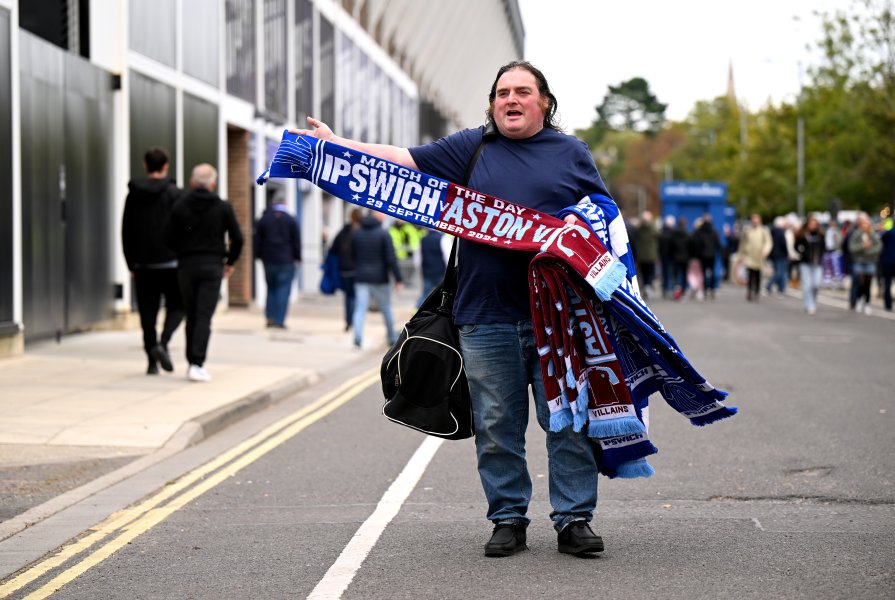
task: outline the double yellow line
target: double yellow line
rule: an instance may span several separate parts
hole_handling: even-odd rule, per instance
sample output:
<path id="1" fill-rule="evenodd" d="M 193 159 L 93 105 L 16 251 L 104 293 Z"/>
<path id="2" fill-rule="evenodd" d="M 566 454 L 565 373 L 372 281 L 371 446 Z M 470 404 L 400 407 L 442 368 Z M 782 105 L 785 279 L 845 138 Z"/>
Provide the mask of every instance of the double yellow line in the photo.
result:
<path id="1" fill-rule="evenodd" d="M 30 600 L 47 597 L 104 560 L 187 504 L 257 460 L 355 397 L 363 390 L 379 380 L 378 369 L 368 371 L 345 382 L 313 403 L 280 420 L 211 461 L 187 474 L 146 499 L 133 506 L 115 513 L 103 522 L 89 530 L 89 534 L 63 548 L 59 552 L 36 563 L 27 570 L 0 586 L 0 598 L 4 598 L 102 542 L 110 540 L 95 549 L 26 597 Z"/>

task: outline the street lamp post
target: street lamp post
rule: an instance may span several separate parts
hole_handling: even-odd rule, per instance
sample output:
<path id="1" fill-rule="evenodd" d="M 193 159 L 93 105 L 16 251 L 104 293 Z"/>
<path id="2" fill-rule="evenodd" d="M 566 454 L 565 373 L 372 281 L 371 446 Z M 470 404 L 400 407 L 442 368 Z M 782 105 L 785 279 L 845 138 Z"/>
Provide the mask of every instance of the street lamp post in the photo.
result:
<path id="1" fill-rule="evenodd" d="M 798 62 L 799 85 L 799 91 L 797 99 L 797 199 L 797 213 L 800 219 L 804 220 L 805 215 L 804 196 L 804 119 L 802 115 L 801 105 L 802 101 L 802 74 L 801 61 Z"/>

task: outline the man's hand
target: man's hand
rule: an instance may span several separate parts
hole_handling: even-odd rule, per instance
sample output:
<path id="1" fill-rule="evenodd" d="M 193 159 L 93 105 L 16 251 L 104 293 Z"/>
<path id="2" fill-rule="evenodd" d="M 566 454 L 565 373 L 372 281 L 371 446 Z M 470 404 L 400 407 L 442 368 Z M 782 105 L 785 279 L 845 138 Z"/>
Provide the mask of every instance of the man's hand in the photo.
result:
<path id="1" fill-rule="evenodd" d="M 579 219 L 577 215 L 573 213 L 569 213 L 564 219 L 565 225 L 568 226 L 572 226 L 582 224 L 580 225 L 585 226 L 583 222 Z"/>
<path id="2" fill-rule="evenodd" d="M 225 279 L 230 277 L 230 276 L 234 271 L 235 270 L 233 265 L 225 265 L 223 271 L 223 276 Z"/>
<path id="3" fill-rule="evenodd" d="M 402 282 L 397 282 L 394 284 L 394 288 L 396 293 L 401 291 L 403 288 L 404 287 Z"/>
<path id="4" fill-rule="evenodd" d="M 290 129 L 289 133 L 309 136 L 328 141 L 332 141 L 336 136 L 328 125 L 312 117 L 308 116 L 306 119 L 307 122 L 313 129 Z"/>

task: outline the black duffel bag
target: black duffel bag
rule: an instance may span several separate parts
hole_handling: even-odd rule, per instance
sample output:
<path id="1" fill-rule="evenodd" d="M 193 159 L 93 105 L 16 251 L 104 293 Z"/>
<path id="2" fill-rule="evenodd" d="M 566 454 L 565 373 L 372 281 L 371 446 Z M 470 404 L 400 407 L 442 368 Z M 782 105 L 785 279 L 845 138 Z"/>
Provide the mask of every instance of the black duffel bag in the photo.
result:
<path id="1" fill-rule="evenodd" d="M 432 291 L 412 318 L 407 322 L 397 340 L 385 355 L 381 368 L 381 381 L 385 401 L 381 412 L 390 420 L 433 436 L 454 440 L 472 437 L 474 433 L 470 396 L 459 344 L 459 334 L 452 320 L 451 313 L 456 286 L 455 267 L 457 243 L 455 239 L 443 282 Z"/>

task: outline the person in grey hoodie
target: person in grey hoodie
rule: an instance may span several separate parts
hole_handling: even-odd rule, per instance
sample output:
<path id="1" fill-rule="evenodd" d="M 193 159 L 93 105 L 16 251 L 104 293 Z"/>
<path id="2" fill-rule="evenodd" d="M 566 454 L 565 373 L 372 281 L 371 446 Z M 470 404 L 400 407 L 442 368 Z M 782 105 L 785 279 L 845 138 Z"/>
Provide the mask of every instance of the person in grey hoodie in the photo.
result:
<path id="1" fill-rule="evenodd" d="M 157 147 L 148 150 L 144 156 L 144 166 L 148 177 L 131 180 L 128 185 L 129 192 L 125 201 L 121 229 L 123 253 L 134 283 L 134 288 L 143 334 L 143 346 L 148 359 L 147 375 L 159 374 L 159 364 L 165 371 L 173 371 L 173 366 L 167 348 L 169 341 L 184 317 L 183 305 L 177 277 L 176 254 L 164 244 L 164 230 L 173 206 L 181 192 L 168 177 L 169 163 L 167 151 Z M 155 327 L 163 296 L 165 308 L 165 319 L 160 337 Z"/>
<path id="2" fill-rule="evenodd" d="M 186 355 L 190 365 L 187 375 L 188 380 L 202 382 L 210 381 L 211 377 L 204 367 L 211 330 L 211 322 L 218 301 L 222 279 L 230 275 L 239 256 L 244 242 L 242 234 L 231 205 L 216 194 L 217 172 L 211 165 L 202 163 L 194 167 L 190 181 L 191 190 L 175 204 L 165 232 L 165 242 L 176 253 L 178 261 L 178 277 L 186 311 Z"/>

